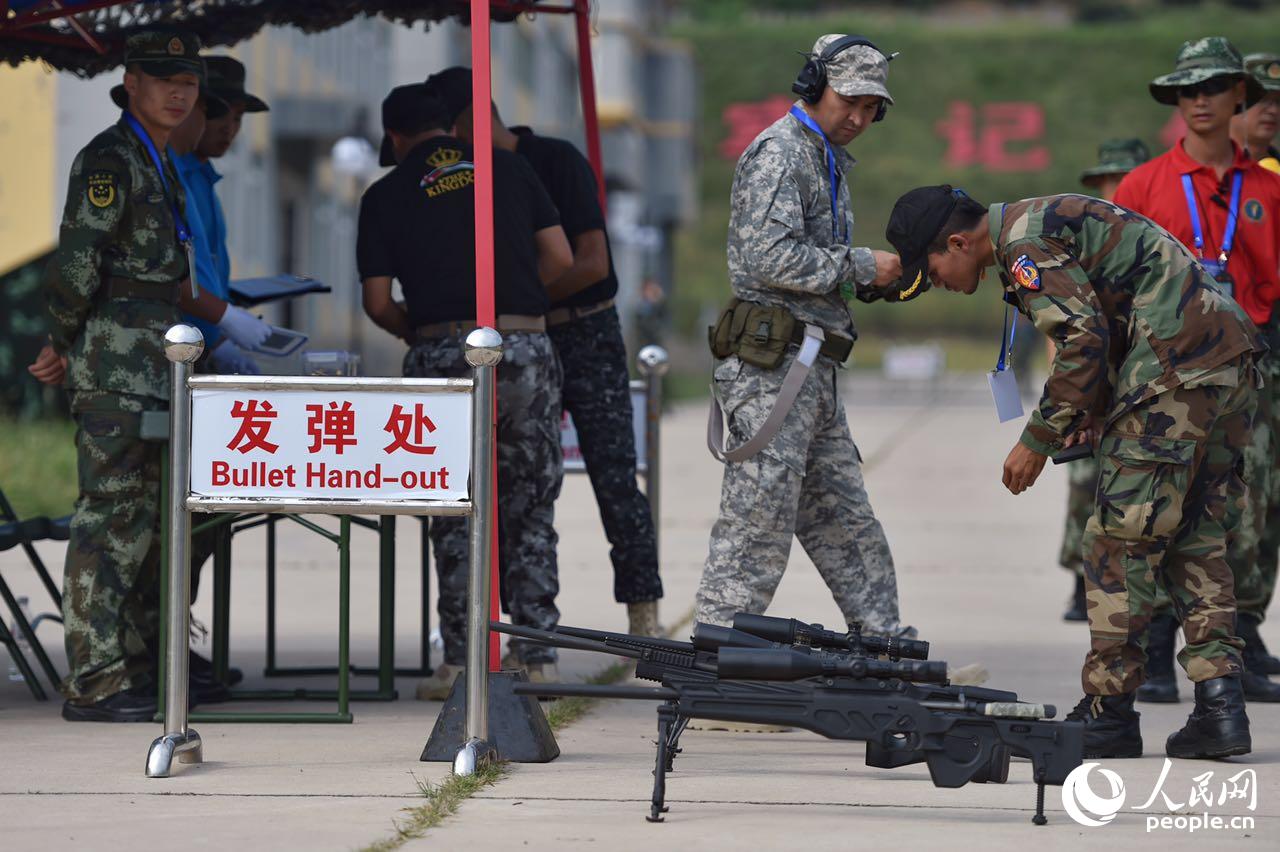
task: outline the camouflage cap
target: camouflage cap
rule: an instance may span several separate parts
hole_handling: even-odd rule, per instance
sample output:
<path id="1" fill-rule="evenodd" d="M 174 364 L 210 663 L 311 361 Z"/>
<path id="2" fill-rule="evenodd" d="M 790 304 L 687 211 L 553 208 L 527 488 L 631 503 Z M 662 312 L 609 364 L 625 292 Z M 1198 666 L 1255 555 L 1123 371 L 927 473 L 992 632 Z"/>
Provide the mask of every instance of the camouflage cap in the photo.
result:
<path id="1" fill-rule="evenodd" d="M 871 95 L 882 97 L 890 104 L 894 102 L 886 87 L 888 70 L 888 58 L 876 48 L 866 45 L 854 45 L 843 50 L 826 63 L 827 84 L 839 94 L 848 97 Z M 845 34 L 828 34 L 822 36 L 815 42 L 812 53 L 813 58 L 819 57 L 827 47 L 840 39 L 845 38 Z"/>
<path id="2" fill-rule="evenodd" d="M 1280 54 L 1270 53 L 1254 53 L 1244 56 L 1244 65 L 1247 72 L 1268 92 L 1280 91 Z"/>
<path id="3" fill-rule="evenodd" d="M 124 61 L 126 68 L 136 64 L 143 72 L 156 77 L 169 77 L 181 73 L 193 73 L 204 83 L 206 76 L 205 65 L 199 54 L 201 47 L 200 39 L 194 34 L 173 30 L 152 30 L 132 34 L 126 39 Z"/>
<path id="4" fill-rule="evenodd" d="M 1145 143 L 1136 138 L 1107 140 L 1098 147 L 1098 164 L 1083 171 L 1080 179 L 1085 186 L 1095 182 L 1100 178 L 1113 175 L 1124 175 L 1151 158 Z"/>
<path id="5" fill-rule="evenodd" d="M 1250 75 L 1245 72 L 1243 58 L 1237 48 L 1226 37 L 1212 36 L 1184 42 L 1176 55 L 1174 72 L 1156 78 L 1148 86 L 1154 99 L 1163 104 L 1178 105 L 1178 88 L 1200 83 L 1218 77 L 1239 77 L 1247 82 L 1247 103 L 1252 104 L 1262 97 L 1262 86 Z"/>

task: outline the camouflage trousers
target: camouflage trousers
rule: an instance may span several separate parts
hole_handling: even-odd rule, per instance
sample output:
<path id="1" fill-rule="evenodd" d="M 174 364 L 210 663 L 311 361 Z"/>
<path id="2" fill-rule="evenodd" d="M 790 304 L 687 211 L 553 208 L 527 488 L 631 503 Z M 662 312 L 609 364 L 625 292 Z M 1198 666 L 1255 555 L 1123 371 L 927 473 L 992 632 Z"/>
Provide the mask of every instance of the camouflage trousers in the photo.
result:
<path id="1" fill-rule="evenodd" d="M 497 437 L 497 465 L 500 601 L 514 624 L 552 630 L 559 616 L 555 601 L 559 589 L 553 504 L 559 495 L 563 474 L 559 435 L 561 368 L 548 335 L 540 333 L 504 332 L 503 359 L 497 371 L 498 420 Z M 429 530 L 438 578 L 438 611 L 447 664 L 460 665 L 466 661 L 466 613 L 469 567 L 467 518 L 431 518 Z M 415 344 L 404 357 L 403 370 L 405 377 L 470 377 L 471 369 L 464 360 L 462 337 L 428 339 Z M 509 645 L 526 664 L 554 661 L 554 649 L 514 639 Z"/>
<path id="2" fill-rule="evenodd" d="M 1100 474 L 1095 512 L 1088 522 L 1083 543 L 1085 580 L 1091 644 L 1081 675 L 1085 694 L 1128 694 L 1143 683 L 1148 633 L 1158 582 L 1169 590 L 1187 642 L 1178 659 L 1194 682 L 1239 672 L 1241 640 L 1233 634 L 1236 609 L 1232 573 L 1226 562 L 1226 529 L 1244 504 L 1245 488 L 1240 472 L 1242 454 L 1249 441 L 1256 402 L 1253 361 L 1245 356 L 1218 369 L 1189 386 L 1183 385 L 1152 397 L 1108 424 L 1099 446 Z"/>
<path id="3" fill-rule="evenodd" d="M 647 498 L 638 487 L 636 477 L 636 454 L 626 350 L 616 309 L 611 308 L 548 330 L 564 372 L 563 407 L 573 418 L 583 458 L 610 546 L 615 598 L 620 603 L 651 601 L 662 597 L 654 523 Z"/>
<path id="4" fill-rule="evenodd" d="M 138 434 L 141 411 L 167 409 L 164 401 L 142 396 L 96 392 L 71 392 L 71 411 L 77 426 L 76 440 L 79 493 L 71 523 L 63 586 L 64 632 L 69 671 L 61 690 L 72 703 L 88 705 L 149 680 L 154 664 L 159 621 L 160 506 L 159 493 L 163 444 L 142 441 Z"/>
<path id="5" fill-rule="evenodd" d="M 1059 559 L 1060 565 L 1078 576 L 1083 574 L 1083 557 L 1081 546 L 1087 521 L 1093 515 L 1099 474 L 1099 465 L 1096 458 L 1085 458 L 1067 464 L 1069 486 L 1067 510 Z"/>
<path id="6" fill-rule="evenodd" d="M 1274 595 L 1277 579 L 1277 557 L 1280 552 L 1280 352 L 1271 351 L 1258 364 L 1265 380 L 1259 399 L 1253 439 L 1244 452 L 1244 478 L 1249 488 L 1249 497 L 1238 527 L 1229 540 L 1228 559 L 1235 577 L 1238 611 L 1263 619 Z"/>
<path id="7" fill-rule="evenodd" d="M 884 633 L 899 627 L 898 593 L 893 561 L 885 534 L 870 505 L 861 474 L 861 459 L 852 439 L 836 383 L 836 364 L 819 356 L 778 433 L 764 450 L 747 460 L 725 464 L 719 514 L 712 530 L 708 557 L 696 598 L 696 618 L 707 623 L 728 625 L 737 611 L 763 613 L 769 605 L 786 567 L 793 537 L 797 538 L 827 584 L 847 623 L 860 623 L 870 632 Z M 726 414 L 730 445 L 740 444 L 756 433 L 771 410 L 796 349 L 792 347 L 782 365 L 771 372 L 742 362 L 735 355 L 718 363 L 714 371 L 715 392 Z"/>

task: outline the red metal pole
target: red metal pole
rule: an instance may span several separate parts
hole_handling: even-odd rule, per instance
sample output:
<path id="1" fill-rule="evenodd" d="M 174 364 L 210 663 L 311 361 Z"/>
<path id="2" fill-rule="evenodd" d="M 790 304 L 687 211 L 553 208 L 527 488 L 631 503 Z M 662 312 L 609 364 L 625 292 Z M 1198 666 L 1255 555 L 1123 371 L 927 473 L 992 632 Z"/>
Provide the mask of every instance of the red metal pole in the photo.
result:
<path id="1" fill-rule="evenodd" d="M 596 176 L 601 211 L 607 213 L 607 196 L 604 177 L 599 125 L 590 37 L 590 0 L 575 0 L 575 18 L 579 64 L 580 92 L 584 121 L 584 128 L 588 159 Z"/>
<path id="2" fill-rule="evenodd" d="M 471 0 L 472 84 L 475 184 L 476 320 L 480 326 L 496 327 L 496 310 L 494 288 L 494 222 L 491 99 L 490 0 Z M 488 508 L 494 518 L 492 551 L 493 555 L 490 597 L 490 618 L 499 619 L 500 567 L 497 514 L 497 487 L 494 487 L 493 500 Z M 489 671 L 500 670 L 500 649 L 498 633 L 490 632 Z M 492 469 L 497 479 L 496 443 Z M 497 429 L 497 411 L 495 405 L 493 429 Z"/>

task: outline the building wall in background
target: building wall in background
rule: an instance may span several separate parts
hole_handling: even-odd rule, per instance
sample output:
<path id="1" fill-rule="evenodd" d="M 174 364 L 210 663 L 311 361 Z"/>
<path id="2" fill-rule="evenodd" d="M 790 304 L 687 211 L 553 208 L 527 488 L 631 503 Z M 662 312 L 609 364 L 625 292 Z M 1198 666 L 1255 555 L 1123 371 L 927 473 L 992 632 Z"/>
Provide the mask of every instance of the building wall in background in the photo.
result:
<path id="1" fill-rule="evenodd" d="M 61 212 L 61 199 L 52 197 L 50 180 L 54 170 L 56 127 L 54 110 L 56 77 L 37 65 L 29 64 L 0 74 L 0 272 L 16 266 L 52 247 L 55 238 L 49 226 Z"/>

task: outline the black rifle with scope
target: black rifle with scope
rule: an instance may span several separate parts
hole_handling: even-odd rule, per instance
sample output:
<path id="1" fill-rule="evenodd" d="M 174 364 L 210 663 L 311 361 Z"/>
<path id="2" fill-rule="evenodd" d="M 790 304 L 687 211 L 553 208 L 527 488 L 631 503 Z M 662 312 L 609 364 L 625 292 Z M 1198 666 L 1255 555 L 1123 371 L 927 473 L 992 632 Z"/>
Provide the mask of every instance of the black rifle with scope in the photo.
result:
<path id="1" fill-rule="evenodd" d="M 659 688 L 573 684 L 517 684 L 516 692 L 547 697 L 573 696 L 659 700 L 657 752 L 650 821 L 660 821 L 665 810 L 665 775 L 672 770 L 679 738 L 691 718 L 800 727 L 833 739 L 865 741 L 868 766 L 891 767 L 924 762 L 936 787 L 958 787 L 970 782 L 1006 781 L 1010 754 L 1030 758 L 1037 789 L 1036 824 L 1043 824 L 1043 785 L 1060 784 L 1082 760 L 1082 725 L 1074 722 L 1050 722 L 1056 712 L 1052 706 L 1020 702 L 1013 692 L 947 685 L 945 662 L 882 660 L 855 653 L 827 654 L 812 646 L 833 647 L 835 639 L 855 644 L 839 634 L 810 632 L 810 646 L 783 646 L 748 631 L 698 624 L 691 643 L 564 627 L 548 632 L 493 622 L 493 630 L 561 647 L 615 654 L 636 660 L 637 676 L 663 684 Z M 914 643 L 906 652 L 927 654 L 927 643 Z"/>

